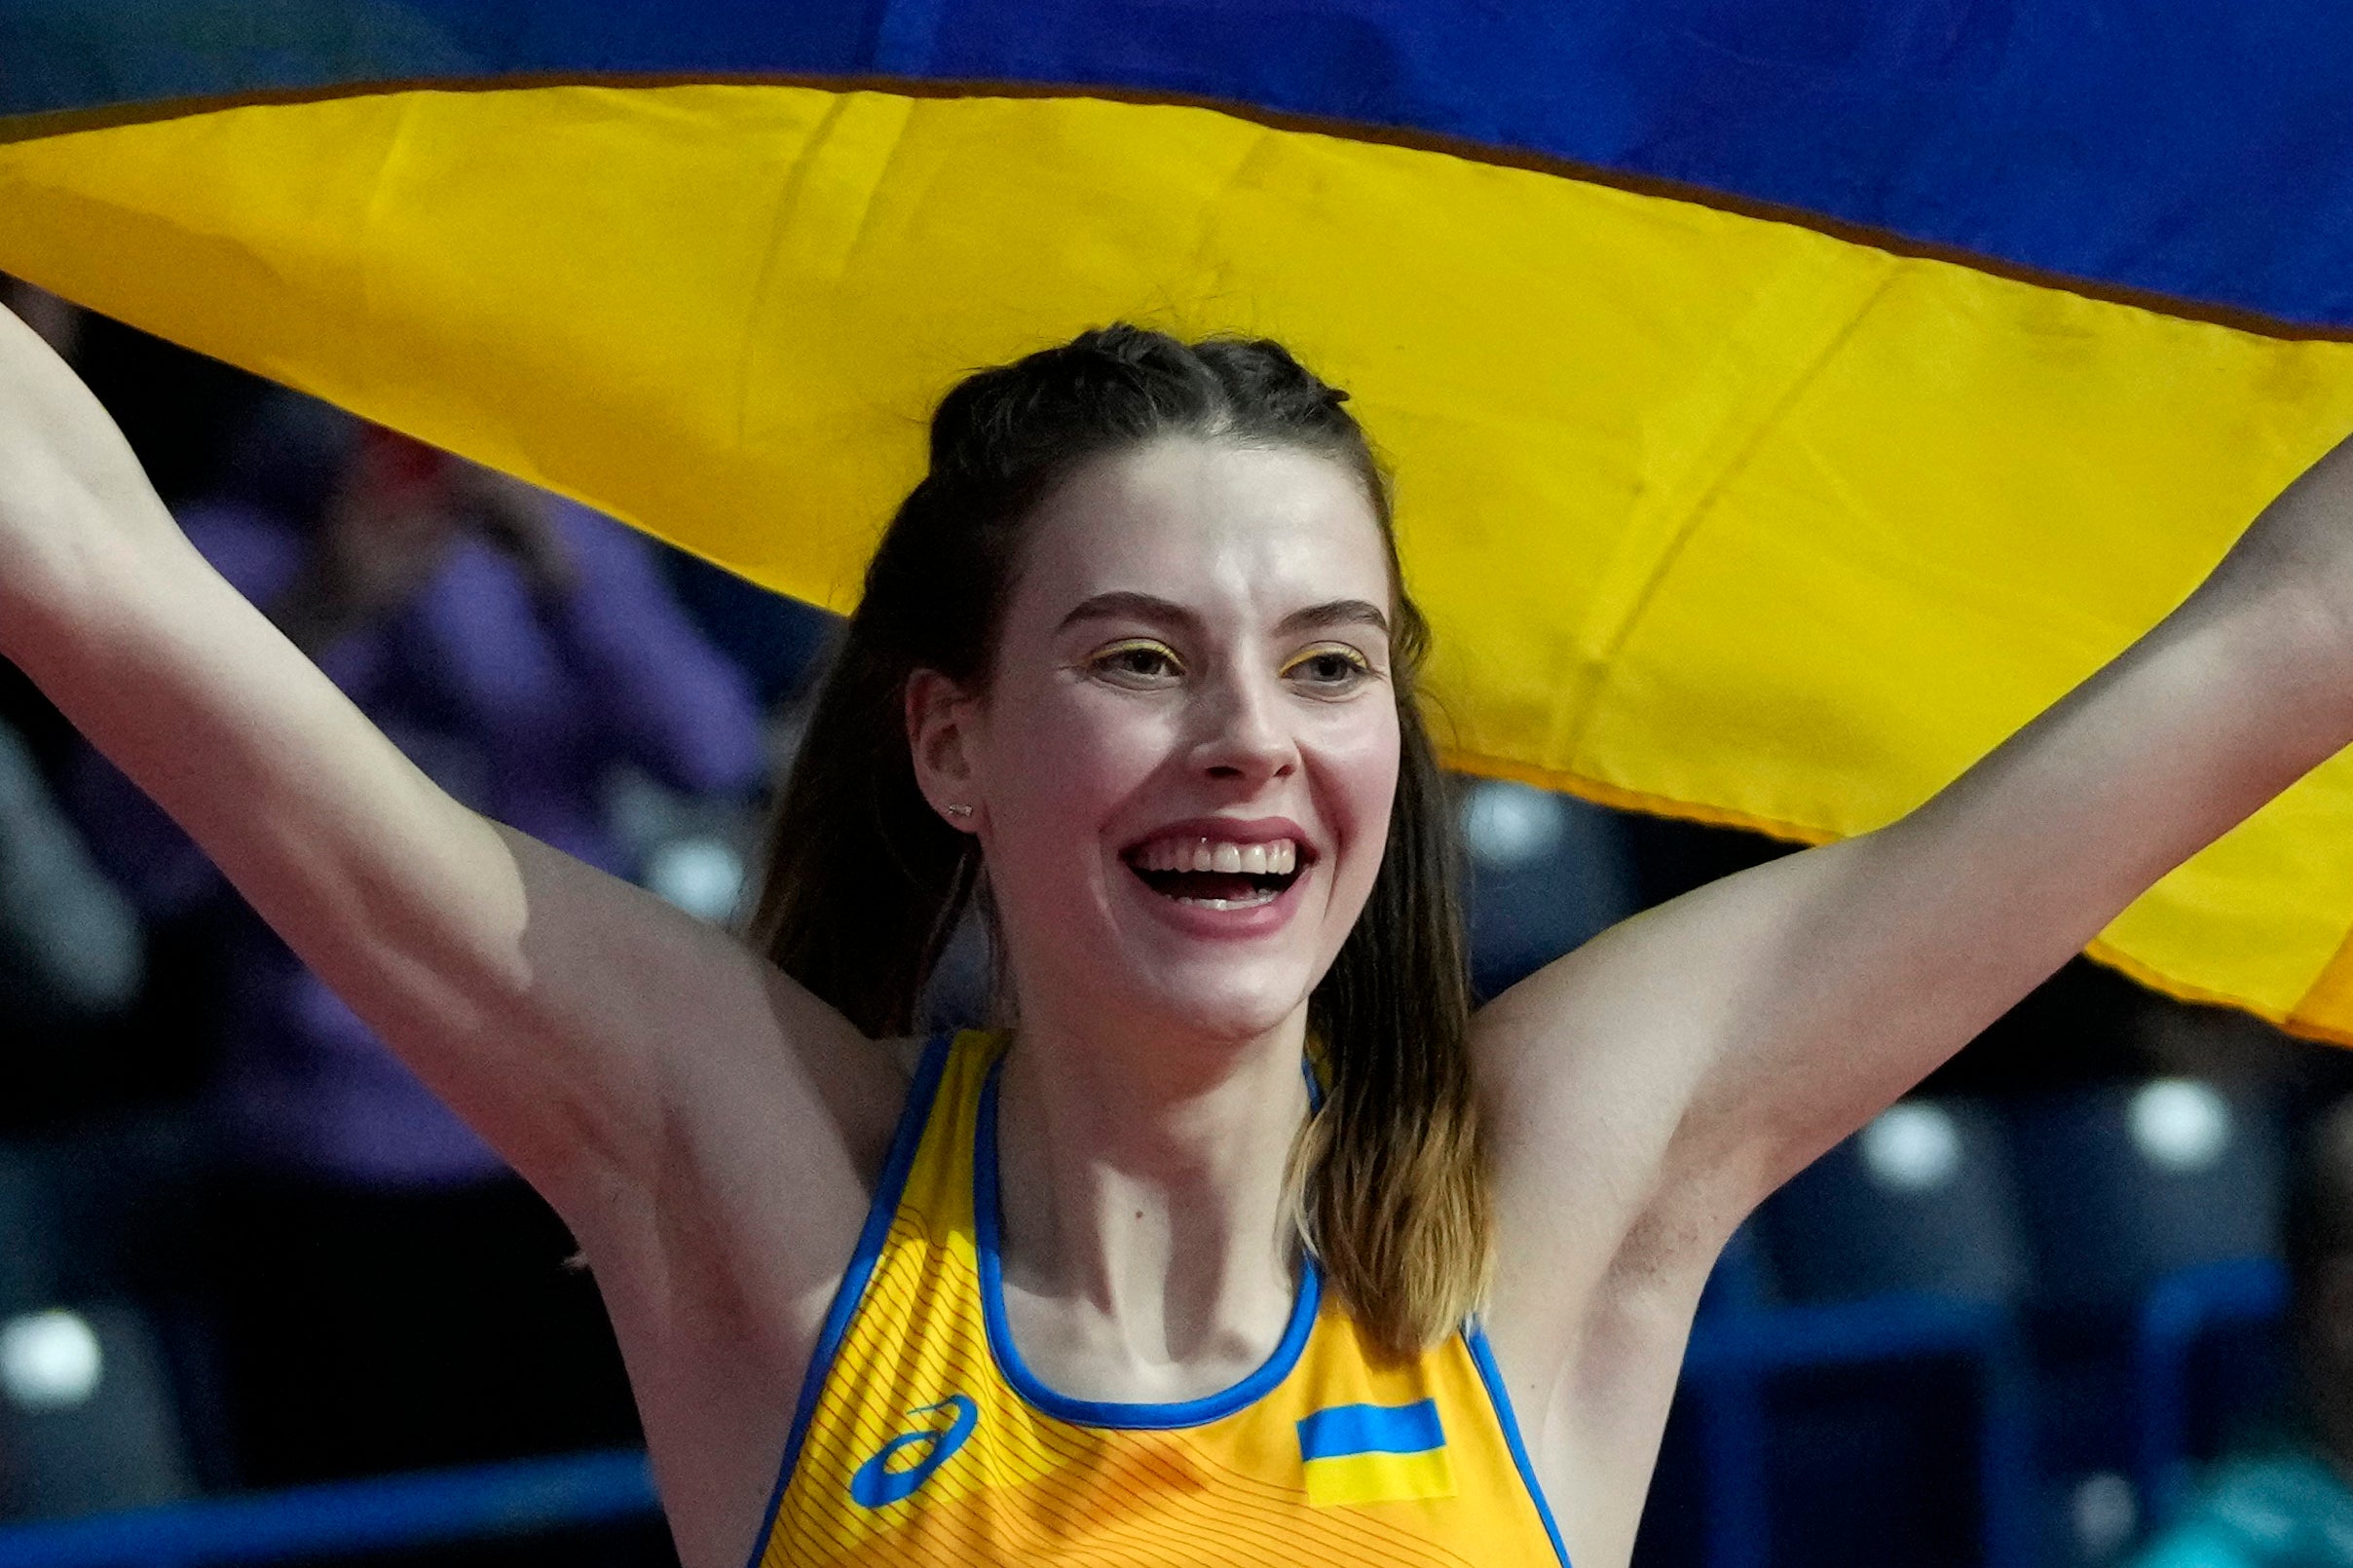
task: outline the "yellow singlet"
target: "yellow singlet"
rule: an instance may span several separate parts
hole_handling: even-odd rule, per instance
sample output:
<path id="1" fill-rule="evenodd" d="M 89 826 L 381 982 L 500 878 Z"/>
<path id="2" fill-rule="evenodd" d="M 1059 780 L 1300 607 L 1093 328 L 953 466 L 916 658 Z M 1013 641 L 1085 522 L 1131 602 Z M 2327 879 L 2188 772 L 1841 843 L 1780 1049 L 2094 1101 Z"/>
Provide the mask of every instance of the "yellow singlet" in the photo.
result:
<path id="1" fill-rule="evenodd" d="M 816 1565 L 1038 1565 L 1132 1568 L 1204 1564 L 1281 1568 L 1326 1565 L 1559 1568 L 1568 1561 L 1522 1446 L 1496 1365 L 1475 1324 L 1411 1363 L 1376 1363 L 1345 1314 L 1324 1300 L 1316 1268 L 1306 1267 L 1289 1329 L 1265 1364 L 1222 1393 L 1177 1403 L 1115 1403 L 1070 1399 L 1043 1386 L 1023 1363 L 1005 1325 L 998 1266 L 994 1093 L 1002 1036 L 975 1031 L 932 1041 L 915 1077 L 868 1222 L 814 1352 L 754 1568 Z"/>

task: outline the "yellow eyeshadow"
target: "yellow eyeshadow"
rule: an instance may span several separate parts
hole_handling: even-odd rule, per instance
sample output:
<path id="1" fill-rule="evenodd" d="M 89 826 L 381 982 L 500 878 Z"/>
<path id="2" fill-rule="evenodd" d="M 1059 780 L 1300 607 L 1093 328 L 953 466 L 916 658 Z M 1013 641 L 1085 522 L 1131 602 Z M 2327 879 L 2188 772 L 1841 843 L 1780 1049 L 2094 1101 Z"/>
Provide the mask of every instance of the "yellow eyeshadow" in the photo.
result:
<path id="1" fill-rule="evenodd" d="M 1359 670 L 1369 671 L 1371 667 L 1370 662 L 1360 653 L 1343 645 L 1326 645 L 1306 650 L 1283 669 L 1285 674 L 1313 659 L 1328 655 L 1336 655 L 1346 659 Z"/>

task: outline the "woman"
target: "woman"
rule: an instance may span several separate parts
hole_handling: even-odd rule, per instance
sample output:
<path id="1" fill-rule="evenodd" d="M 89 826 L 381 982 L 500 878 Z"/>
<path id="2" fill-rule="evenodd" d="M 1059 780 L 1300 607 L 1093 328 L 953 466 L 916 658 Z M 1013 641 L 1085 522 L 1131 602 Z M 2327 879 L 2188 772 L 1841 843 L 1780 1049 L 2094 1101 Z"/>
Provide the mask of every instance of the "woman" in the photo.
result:
<path id="1" fill-rule="evenodd" d="M 0 320 L 0 646 L 206 846 L 260 912 L 552 1202 L 583 1243 L 616 1324 L 685 1562 L 971 1561 L 1507 1562 L 1625 1562 L 1696 1300 L 1712 1259 L 1744 1213 L 2019 998 L 2160 875 L 2353 737 L 2353 457 L 2332 456 L 2268 509 L 2206 585 L 2139 644 L 1918 811 L 1879 833 L 1770 863 L 1626 922 L 1467 1018 L 1431 761 L 1412 696 L 1422 630 L 1397 578 L 1383 486 L 1338 398 L 1275 347 L 1107 330 L 964 383 L 934 419 L 931 472 L 894 520 L 781 811 L 773 878 L 755 927 L 782 966 L 456 804 L 414 770 L 183 543 L 98 409 L 29 332 Z M 901 1039 L 929 960 L 983 870 L 1014 1036 Z"/>

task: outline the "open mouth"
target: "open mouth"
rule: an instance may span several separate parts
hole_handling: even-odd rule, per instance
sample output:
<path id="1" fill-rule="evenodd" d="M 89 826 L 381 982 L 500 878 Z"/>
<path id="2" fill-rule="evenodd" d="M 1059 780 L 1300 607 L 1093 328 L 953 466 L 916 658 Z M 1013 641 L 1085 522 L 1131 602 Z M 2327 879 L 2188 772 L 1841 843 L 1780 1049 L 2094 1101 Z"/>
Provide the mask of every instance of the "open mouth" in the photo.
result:
<path id="1" fill-rule="evenodd" d="M 1289 840 L 1245 845 L 1191 838 L 1151 840 L 1123 853 L 1123 860 L 1151 892 L 1182 904 L 1214 911 L 1246 910 L 1274 902 L 1303 874 L 1313 857 Z"/>

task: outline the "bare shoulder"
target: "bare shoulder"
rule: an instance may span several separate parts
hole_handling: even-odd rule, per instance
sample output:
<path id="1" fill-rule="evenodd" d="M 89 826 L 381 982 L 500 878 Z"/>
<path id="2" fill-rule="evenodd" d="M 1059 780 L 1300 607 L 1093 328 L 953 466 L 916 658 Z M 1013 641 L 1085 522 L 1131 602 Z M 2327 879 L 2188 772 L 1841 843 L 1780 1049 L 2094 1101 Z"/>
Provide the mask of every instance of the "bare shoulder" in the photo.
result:
<path id="1" fill-rule="evenodd" d="M 666 1119 L 649 1168 L 634 1180 L 637 1220 L 654 1225 L 666 1276 L 692 1262 L 730 1276 L 765 1300 L 788 1299 L 830 1283 L 846 1259 L 880 1172 L 914 1068 L 908 1041 L 870 1039 L 804 988 L 730 936 L 708 930 L 688 937 L 705 946 L 698 965 L 704 983 L 669 999 L 660 1099 Z"/>
<path id="2" fill-rule="evenodd" d="M 1472 1024 L 1472 1051 L 1507 1251 L 1542 1259 L 1547 1277 L 1599 1279 L 1627 1241 L 1655 1194 L 1663 1160 L 1704 1067 L 1704 1049 L 1722 1026 L 1707 979 L 1694 972 L 1694 950 L 1737 946 L 1722 885 L 1628 919 L 1519 982 L 1478 1011 Z"/>
<path id="3" fill-rule="evenodd" d="M 1648 952 L 1664 933 L 1636 918 L 1503 993 L 1474 1018 L 1473 1046 L 1496 1198 L 1497 1260 L 1485 1326 L 1536 1469 L 1576 1561 L 1624 1561 L 1631 1544 L 1699 1291 L 1737 1213 L 1724 1217 L 1734 1187 L 1662 1194 L 1660 1188 L 1693 1074 L 1689 1003 Z"/>
<path id="4" fill-rule="evenodd" d="M 922 1042 L 870 1039 L 758 954 L 714 932 L 709 988 L 676 1001 L 667 1130 L 650 1178 L 613 1193 L 580 1235 L 623 1351 L 681 1557 L 691 1563 L 743 1560 L 774 1481 L 790 1422 L 830 1308 L 873 1201 Z"/>

